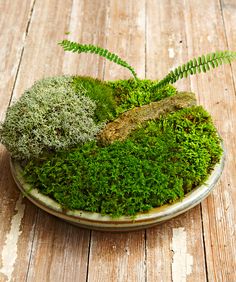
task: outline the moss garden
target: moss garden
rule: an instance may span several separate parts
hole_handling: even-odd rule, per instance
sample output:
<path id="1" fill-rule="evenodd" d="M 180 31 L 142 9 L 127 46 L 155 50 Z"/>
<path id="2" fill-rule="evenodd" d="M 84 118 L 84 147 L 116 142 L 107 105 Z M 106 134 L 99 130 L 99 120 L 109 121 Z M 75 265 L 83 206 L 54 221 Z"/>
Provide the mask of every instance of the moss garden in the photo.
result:
<path id="1" fill-rule="evenodd" d="M 213 124 L 211 117 L 202 106 L 197 106 L 194 93 L 179 92 L 172 84 L 179 79 L 217 67 L 223 63 L 229 63 L 236 58 L 236 52 L 222 51 L 201 56 L 175 69 L 160 81 L 140 80 L 131 66 L 116 55 L 105 49 L 91 45 L 84 45 L 64 40 L 60 44 L 65 50 L 79 53 L 86 52 L 97 54 L 130 70 L 133 78 L 128 80 L 102 81 L 90 77 L 74 76 L 61 76 L 45 78 L 37 82 L 21 96 L 19 100 L 8 109 L 5 120 L 0 126 L 0 141 L 6 146 L 12 157 L 20 163 L 23 169 L 23 176 L 30 185 L 57 202 L 66 210 L 79 210 L 99 213 L 103 215 L 109 215 L 114 218 L 122 216 L 134 216 L 139 212 L 146 212 L 153 208 L 181 200 L 186 194 L 205 182 L 215 165 L 219 162 L 222 155 L 221 141 Z"/>

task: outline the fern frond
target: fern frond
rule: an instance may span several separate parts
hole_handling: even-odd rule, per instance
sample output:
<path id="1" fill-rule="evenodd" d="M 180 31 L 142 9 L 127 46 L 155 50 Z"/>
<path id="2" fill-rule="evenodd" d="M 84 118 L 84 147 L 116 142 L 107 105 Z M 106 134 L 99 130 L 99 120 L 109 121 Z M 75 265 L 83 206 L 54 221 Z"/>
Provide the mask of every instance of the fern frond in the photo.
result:
<path id="1" fill-rule="evenodd" d="M 106 49 L 93 45 L 86 45 L 75 42 L 73 42 L 68 40 L 64 40 L 58 43 L 58 44 L 63 47 L 64 50 L 66 51 L 70 51 L 78 53 L 91 53 L 96 54 L 109 60 L 130 70 L 135 79 L 138 80 L 137 75 L 135 71 L 127 62 L 123 60 L 115 54 L 110 52 Z"/>
<path id="2" fill-rule="evenodd" d="M 218 51 L 216 52 L 207 54 L 191 60 L 185 64 L 176 68 L 173 70 L 168 74 L 153 87 L 153 90 L 157 90 L 161 88 L 170 83 L 171 84 L 184 77 L 198 73 L 205 72 L 209 71 L 211 68 L 215 68 L 224 63 L 229 63 L 234 60 L 236 59 L 236 52 L 232 51 Z"/>

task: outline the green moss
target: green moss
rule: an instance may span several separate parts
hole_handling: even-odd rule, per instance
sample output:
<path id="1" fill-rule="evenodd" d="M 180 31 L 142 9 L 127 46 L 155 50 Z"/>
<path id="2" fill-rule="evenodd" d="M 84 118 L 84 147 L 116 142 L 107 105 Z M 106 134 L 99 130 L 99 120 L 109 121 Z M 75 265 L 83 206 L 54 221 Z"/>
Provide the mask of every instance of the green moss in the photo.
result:
<path id="1" fill-rule="evenodd" d="M 156 91 L 153 90 L 155 85 L 157 84 L 157 81 L 153 81 L 145 79 L 137 81 L 133 79 L 125 80 L 110 81 L 106 83 L 113 89 L 117 104 L 117 110 L 116 110 L 118 114 L 122 113 L 134 107 L 145 105 L 151 102 L 158 101 L 162 99 L 173 95 L 177 93 L 176 88 L 171 85 L 167 85 L 160 90 Z"/>
<path id="2" fill-rule="evenodd" d="M 25 168 L 25 175 L 29 183 L 45 194 L 53 198 L 65 208 L 72 209 L 77 209 L 111 215 L 115 217 L 122 215 L 134 215 L 138 212 L 169 203 L 181 198 L 198 185 L 204 182 L 214 165 L 219 161 L 222 151 L 216 131 L 209 115 L 201 106 L 184 109 L 155 121 L 149 121 L 133 133 L 123 142 L 117 141 L 106 147 L 99 147 L 94 140 L 68 153 L 60 152 L 44 162 L 31 161 Z"/>
<path id="3" fill-rule="evenodd" d="M 96 103 L 96 107 L 95 114 L 97 121 L 107 121 L 112 120 L 120 114 L 135 107 L 140 106 L 147 104 L 151 102 L 158 101 L 162 99 L 176 94 L 177 90 L 172 85 L 168 85 L 160 90 L 156 91 L 153 91 L 153 87 L 158 83 L 156 81 L 146 80 L 147 79 L 137 81 L 133 79 L 126 80 L 122 80 L 103 82 L 97 79 L 94 79 L 90 77 L 74 76 L 72 85 L 76 91 L 82 87 L 86 90 L 86 95 L 92 100 Z"/>
<path id="4" fill-rule="evenodd" d="M 111 120 L 116 116 L 116 101 L 115 101 L 112 88 L 107 85 L 106 83 L 96 79 L 90 77 L 74 76 L 73 78 L 72 85 L 76 92 L 80 91 L 80 90 L 82 86 L 85 90 L 86 88 L 86 94 L 90 99 L 96 103 L 95 116 L 95 120 L 98 122 L 104 121 Z"/>

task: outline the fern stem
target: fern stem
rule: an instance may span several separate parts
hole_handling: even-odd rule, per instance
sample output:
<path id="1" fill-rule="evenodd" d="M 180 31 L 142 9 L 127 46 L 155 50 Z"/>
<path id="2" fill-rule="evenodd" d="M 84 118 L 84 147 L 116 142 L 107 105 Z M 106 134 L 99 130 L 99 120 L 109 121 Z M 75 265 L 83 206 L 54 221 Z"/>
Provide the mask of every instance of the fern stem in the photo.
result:
<path id="1" fill-rule="evenodd" d="M 158 90 L 163 87 L 170 83 L 172 84 L 173 83 L 180 79 L 185 78 L 189 76 L 197 73 L 206 72 L 210 70 L 211 68 L 215 68 L 224 63 L 232 63 L 230 62 L 236 59 L 236 52 L 232 51 L 217 51 L 217 52 L 206 54 L 208 55 L 203 55 L 197 58 L 198 59 L 195 58 L 169 72 L 165 77 L 156 84 L 153 88 L 154 91 Z"/>
<path id="2" fill-rule="evenodd" d="M 64 40 L 58 43 L 58 44 L 63 47 L 64 50 L 66 51 L 70 51 L 78 53 L 91 53 L 96 54 L 109 60 L 130 70 L 136 81 L 137 79 L 138 81 L 137 75 L 135 71 L 127 62 L 123 60 L 117 55 L 108 51 L 109 50 L 93 45 L 89 45 L 81 44 L 67 40 Z"/>

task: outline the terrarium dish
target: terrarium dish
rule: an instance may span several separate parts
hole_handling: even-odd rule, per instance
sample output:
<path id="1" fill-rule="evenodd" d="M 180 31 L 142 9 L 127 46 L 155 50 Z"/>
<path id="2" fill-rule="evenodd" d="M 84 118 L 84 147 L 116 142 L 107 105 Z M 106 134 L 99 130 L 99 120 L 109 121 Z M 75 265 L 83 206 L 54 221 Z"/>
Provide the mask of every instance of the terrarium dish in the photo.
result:
<path id="1" fill-rule="evenodd" d="M 216 184 L 223 170 L 225 158 L 223 154 L 219 164 L 217 164 L 206 182 L 184 196 L 184 198 L 172 204 L 167 204 L 157 208 L 153 208 L 147 212 L 143 212 L 137 213 L 135 217 L 127 216 L 121 216 L 118 218 L 113 218 L 107 215 L 102 215 L 99 213 L 82 211 L 80 210 L 65 210 L 53 199 L 40 193 L 37 189 L 32 189 L 22 176 L 22 169 L 18 162 L 11 160 L 11 171 L 14 179 L 18 187 L 25 197 L 27 197 L 30 201 L 43 210 L 74 225 L 85 228 L 103 231 L 132 231 L 150 227 L 162 223 L 183 213 L 194 207 L 207 197 Z"/>
<path id="2" fill-rule="evenodd" d="M 16 183 L 25 196 L 36 205 L 50 213 L 74 224 L 91 229 L 117 231 L 134 230 L 149 227 L 174 217 L 195 206 L 209 194 L 215 185 L 223 169 L 225 157 L 222 142 L 209 115 L 201 106 L 197 106 L 195 94 L 187 92 L 178 92 L 171 84 L 177 80 L 199 72 L 205 72 L 223 63 L 231 62 L 236 56 L 235 52 L 226 51 L 213 53 L 194 59 L 170 72 L 165 78 L 159 81 L 140 80 L 131 66 L 117 56 L 102 48 L 90 45 L 83 45 L 65 40 L 60 43 L 66 51 L 80 52 L 89 52 L 98 54 L 130 70 L 135 79 L 103 82 L 89 77 L 67 76 L 46 78 L 37 82 L 12 106 L 8 109 L 5 120 L 0 127 L 0 140 L 7 148 L 11 154 L 11 171 Z"/>

